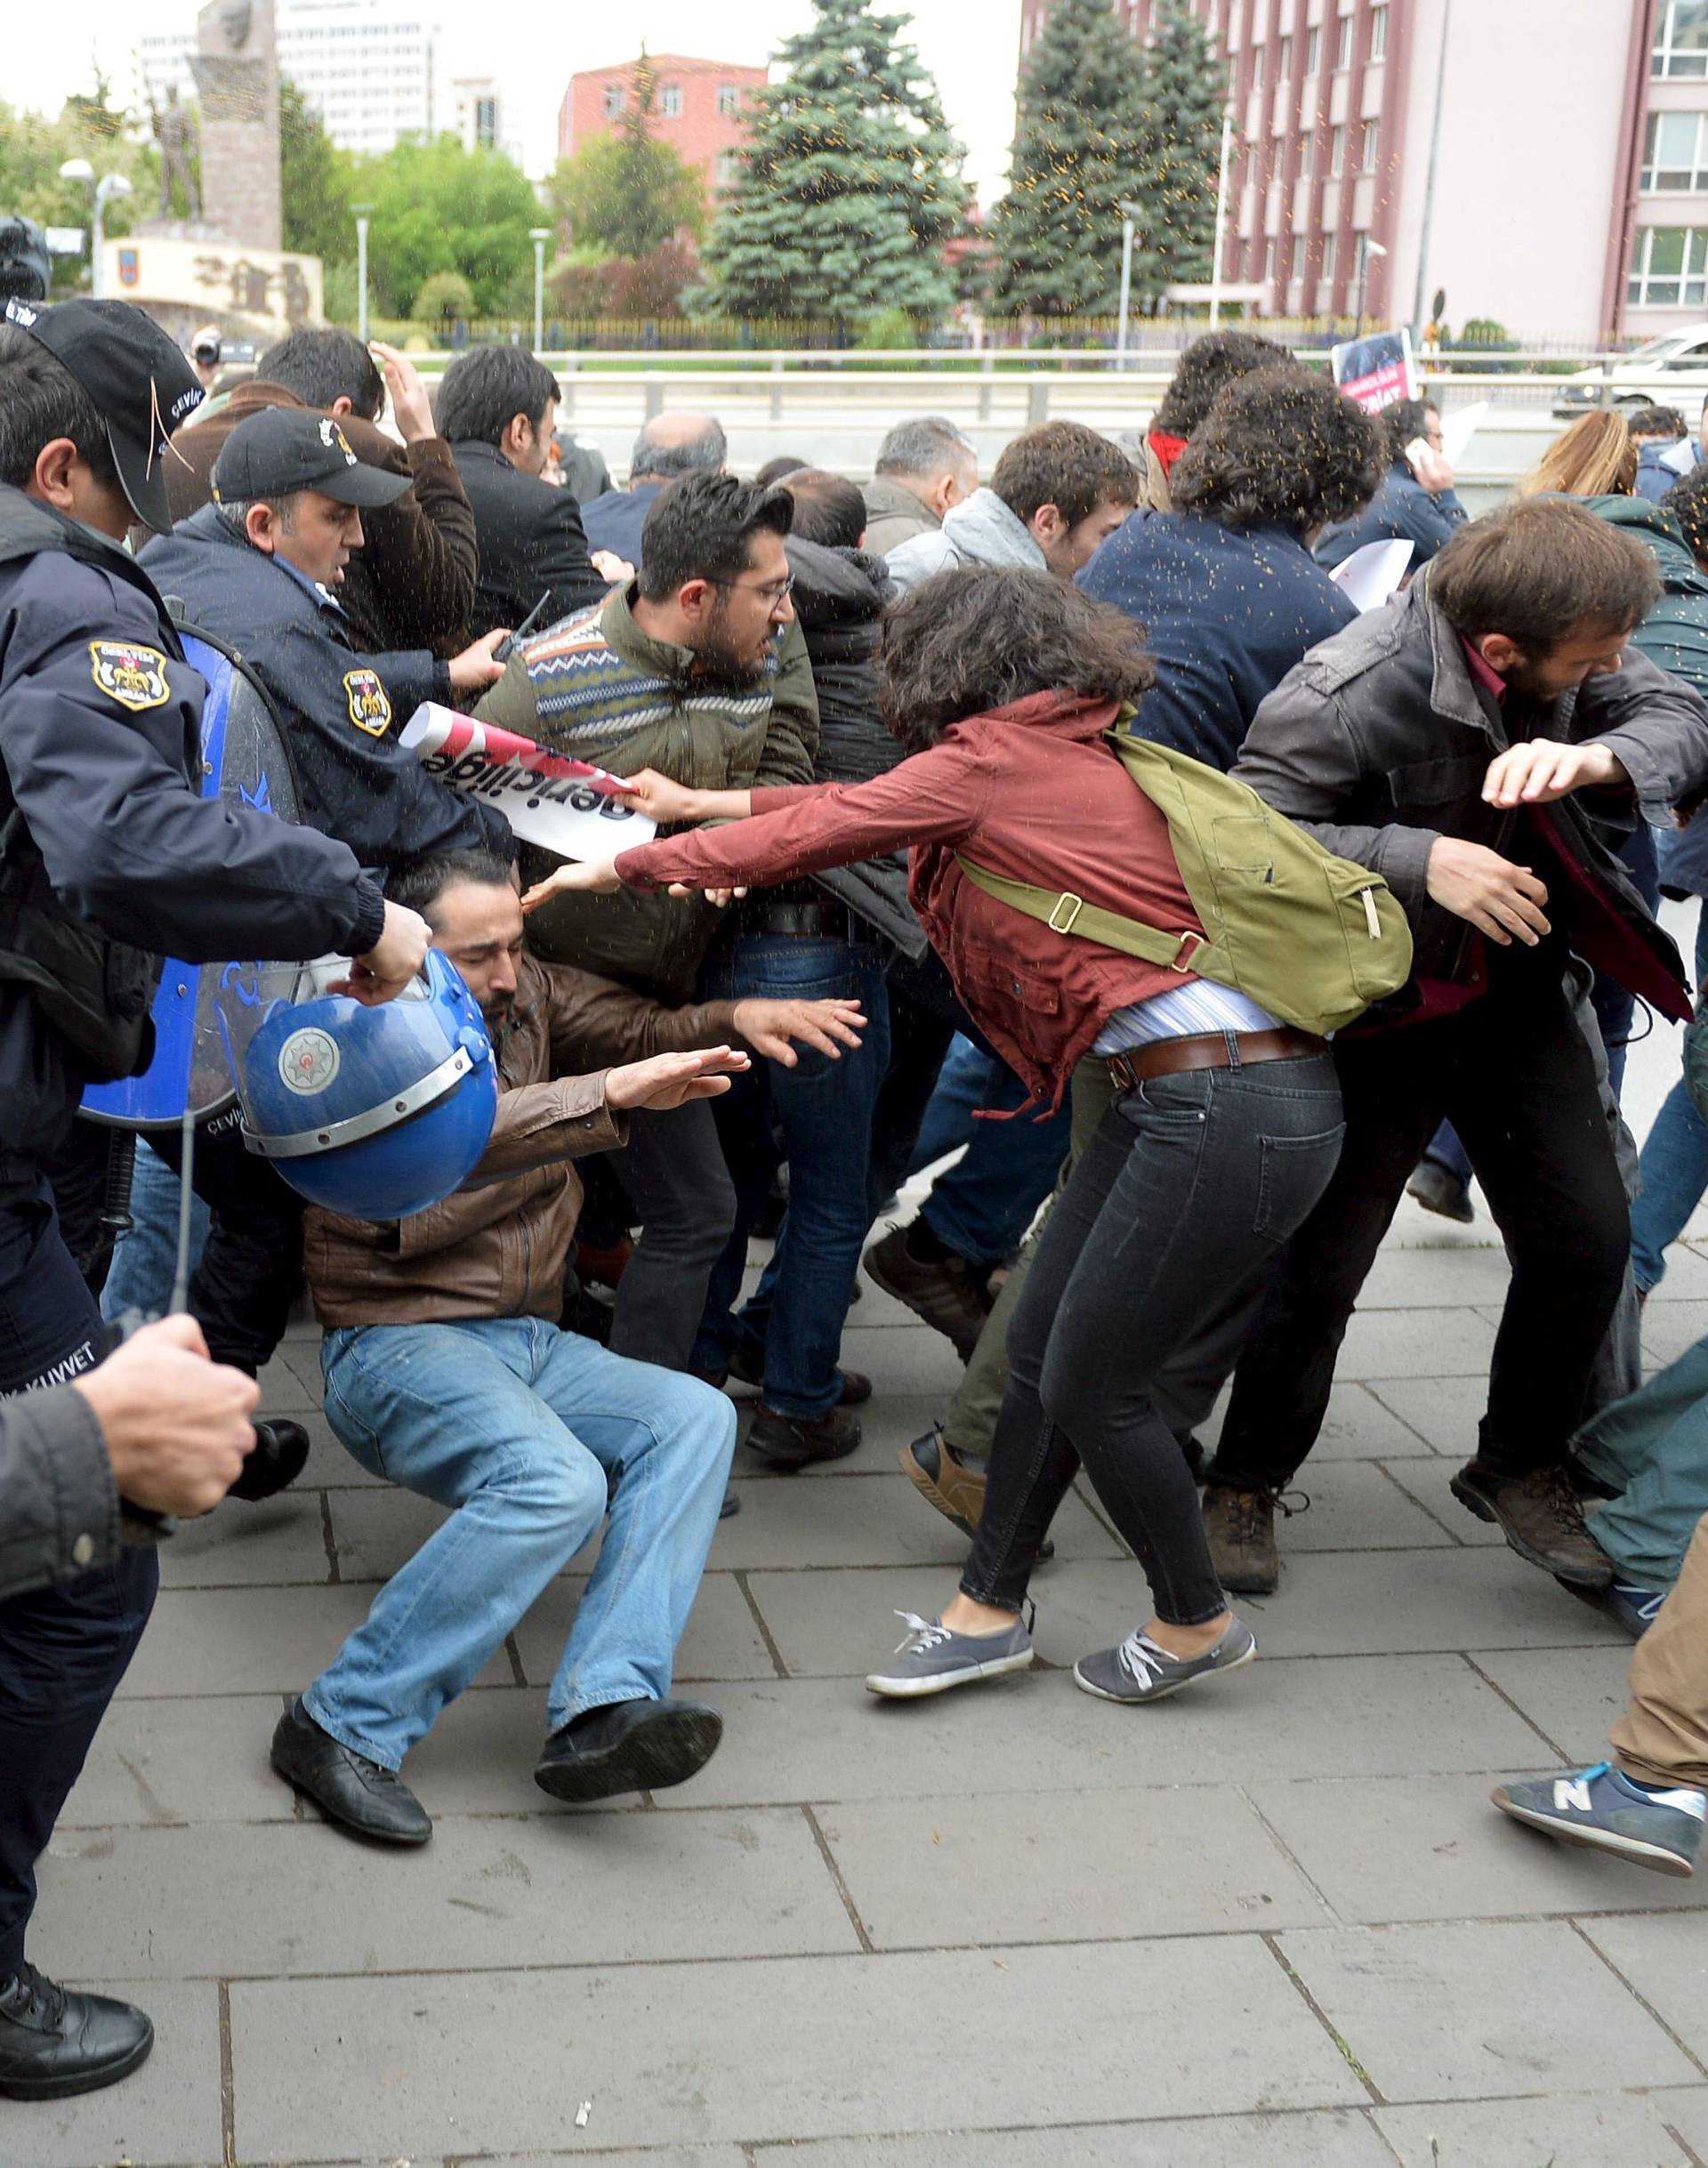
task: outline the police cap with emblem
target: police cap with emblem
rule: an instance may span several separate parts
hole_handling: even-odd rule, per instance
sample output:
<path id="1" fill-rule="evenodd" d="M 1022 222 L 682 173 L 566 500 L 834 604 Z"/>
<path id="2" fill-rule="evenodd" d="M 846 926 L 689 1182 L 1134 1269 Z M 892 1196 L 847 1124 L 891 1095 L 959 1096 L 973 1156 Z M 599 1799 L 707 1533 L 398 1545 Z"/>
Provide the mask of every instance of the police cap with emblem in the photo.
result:
<path id="1" fill-rule="evenodd" d="M 238 503 L 285 497 L 301 491 L 313 491 L 350 505 L 367 507 L 390 505 L 410 488 L 412 480 L 359 461 L 336 419 L 301 408 L 269 407 L 247 417 L 230 433 L 220 453 L 211 476 L 215 502 Z"/>
<path id="2" fill-rule="evenodd" d="M 6 302 L 4 314 L 45 346 L 79 384 L 101 415 L 125 496 L 141 521 L 159 533 L 170 531 L 173 522 L 164 473 L 164 460 L 173 456 L 167 440 L 200 403 L 204 391 L 178 345 L 139 309 L 124 302 L 75 299 L 47 306 L 15 299 Z"/>

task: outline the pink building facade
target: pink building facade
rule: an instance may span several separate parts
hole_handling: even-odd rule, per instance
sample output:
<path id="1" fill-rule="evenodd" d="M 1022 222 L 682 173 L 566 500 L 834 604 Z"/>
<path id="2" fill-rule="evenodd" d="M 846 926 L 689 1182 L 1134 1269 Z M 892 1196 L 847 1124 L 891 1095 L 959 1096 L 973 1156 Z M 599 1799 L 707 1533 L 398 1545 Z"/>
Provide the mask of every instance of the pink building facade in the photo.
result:
<path id="1" fill-rule="evenodd" d="M 647 56 L 656 81 L 651 127 L 658 140 L 671 145 L 687 163 L 702 168 L 709 206 L 734 178 L 737 160 L 747 133 L 747 97 L 768 79 L 765 68 L 670 54 Z M 638 61 L 572 77 L 559 112 L 559 156 L 568 158 L 591 141 L 612 132 L 635 103 Z"/>

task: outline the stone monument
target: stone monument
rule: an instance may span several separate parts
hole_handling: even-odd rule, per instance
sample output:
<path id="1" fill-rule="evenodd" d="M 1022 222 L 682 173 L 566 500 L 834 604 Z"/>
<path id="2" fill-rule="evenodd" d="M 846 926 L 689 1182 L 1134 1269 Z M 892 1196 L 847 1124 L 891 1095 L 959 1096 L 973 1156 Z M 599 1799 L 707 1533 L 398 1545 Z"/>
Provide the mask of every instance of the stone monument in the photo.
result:
<path id="1" fill-rule="evenodd" d="M 199 97 L 204 217 L 206 226 L 223 238 L 248 248 L 278 252 L 281 246 L 279 100 L 273 0 L 209 0 L 197 14 L 197 49 L 191 63 Z"/>
<path id="2" fill-rule="evenodd" d="M 172 192 L 174 177 L 180 181 L 187 197 L 190 222 L 201 220 L 201 204 L 190 154 L 196 133 L 189 114 L 181 106 L 175 84 L 167 87 L 165 108 L 160 109 L 149 99 L 149 114 L 153 136 L 160 147 L 161 161 L 160 189 L 160 216 L 163 221 L 172 219 Z"/>

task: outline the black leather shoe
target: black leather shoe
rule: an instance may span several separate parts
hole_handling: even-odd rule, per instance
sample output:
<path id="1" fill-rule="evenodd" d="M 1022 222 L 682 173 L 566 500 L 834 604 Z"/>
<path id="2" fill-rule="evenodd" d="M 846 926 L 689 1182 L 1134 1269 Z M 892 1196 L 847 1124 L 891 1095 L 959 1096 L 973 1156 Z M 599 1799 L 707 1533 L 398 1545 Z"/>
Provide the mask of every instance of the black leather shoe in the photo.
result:
<path id="1" fill-rule="evenodd" d="M 762 1391 L 764 1383 L 762 1352 L 751 1342 L 738 1343 L 722 1376 L 711 1381 L 721 1384 L 728 1379 Z M 870 1377 L 857 1371 L 838 1367 L 837 1374 L 841 1382 L 840 1406 L 861 1406 L 872 1398 L 873 1385 Z"/>
<path id="2" fill-rule="evenodd" d="M 600 1706 L 584 1713 L 548 1737 L 535 1772 L 536 1784 L 554 1798 L 572 1803 L 584 1803 L 631 1791 L 655 1791 L 680 1784 L 698 1772 L 716 1751 L 723 1730 L 721 1716 L 711 1707 L 689 1701 L 640 1698 Z"/>
<path id="3" fill-rule="evenodd" d="M 367 1837 L 390 1843 L 412 1846 L 426 1843 L 433 1825 L 423 1808 L 398 1776 L 350 1749 L 318 1726 L 303 1708 L 300 1697 L 280 1719 L 272 1741 L 270 1759 L 275 1771 L 314 1801 L 329 1818 Z"/>
<path id="4" fill-rule="evenodd" d="M 257 1419 L 253 1424 L 257 1443 L 226 1495 L 251 1502 L 260 1502 L 284 1490 L 301 1475 L 311 1447 L 309 1434 L 302 1424 L 286 1418 Z"/>
<path id="5" fill-rule="evenodd" d="M 0 2095 L 20 2099 L 60 2099 L 103 2088 L 126 2076 L 147 2059 L 155 2040 L 151 2022 L 142 2011 L 117 1999 L 65 1990 L 26 1962 L 16 1975 L 0 1980 Z"/>
<path id="6" fill-rule="evenodd" d="M 777 1468 L 794 1471 L 814 1462 L 838 1459 L 856 1451 L 861 1441 L 860 1420 L 835 1406 L 817 1418 L 795 1418 L 771 1409 L 760 1401 L 746 1435 L 746 1444 Z"/>

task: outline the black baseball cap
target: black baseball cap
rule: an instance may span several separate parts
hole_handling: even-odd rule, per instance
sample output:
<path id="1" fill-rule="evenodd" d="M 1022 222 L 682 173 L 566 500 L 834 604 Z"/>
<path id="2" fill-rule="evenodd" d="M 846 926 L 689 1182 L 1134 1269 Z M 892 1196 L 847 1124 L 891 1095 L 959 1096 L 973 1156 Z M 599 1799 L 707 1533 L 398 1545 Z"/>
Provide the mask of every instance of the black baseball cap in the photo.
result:
<path id="1" fill-rule="evenodd" d="M 302 408 L 269 407 L 245 419 L 229 436 L 213 468 L 212 487 L 215 502 L 240 502 L 279 497 L 310 489 L 346 504 L 366 507 L 389 505 L 410 488 L 412 480 L 361 462 L 350 447 L 337 418 Z"/>
<path id="2" fill-rule="evenodd" d="M 157 532 L 168 532 L 173 523 L 163 471 L 170 438 L 202 402 L 203 389 L 176 343 L 133 303 L 77 298 L 48 306 L 13 298 L 5 303 L 4 316 L 42 343 L 77 382 L 101 415 L 125 494 L 139 520 Z"/>

